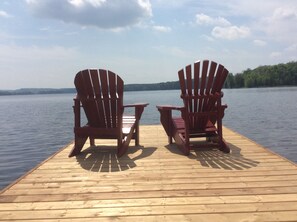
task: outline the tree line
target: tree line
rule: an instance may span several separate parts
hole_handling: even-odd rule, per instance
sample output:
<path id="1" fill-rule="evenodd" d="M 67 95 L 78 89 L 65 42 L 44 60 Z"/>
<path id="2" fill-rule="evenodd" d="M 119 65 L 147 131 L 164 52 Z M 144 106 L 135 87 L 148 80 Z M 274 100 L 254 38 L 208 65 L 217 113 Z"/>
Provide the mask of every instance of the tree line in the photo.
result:
<path id="1" fill-rule="evenodd" d="M 265 87 L 288 86 L 297 86 L 297 62 L 288 62 L 290 63 L 267 66 L 260 66 L 252 70 L 248 69 L 240 73 L 234 75 L 230 72 L 225 82 L 225 88 L 244 88 Z"/>

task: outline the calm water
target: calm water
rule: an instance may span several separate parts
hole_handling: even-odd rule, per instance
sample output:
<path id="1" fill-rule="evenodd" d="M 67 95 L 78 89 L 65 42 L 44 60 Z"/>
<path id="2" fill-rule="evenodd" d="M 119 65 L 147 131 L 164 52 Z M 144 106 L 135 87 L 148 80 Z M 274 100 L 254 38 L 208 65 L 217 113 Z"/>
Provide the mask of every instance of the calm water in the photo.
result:
<path id="1" fill-rule="evenodd" d="M 55 95 L 5 96 L 0 97 L 0 189 L 7 185 L 67 144 L 73 139 L 73 122 L 72 99 L 74 95 L 70 94 Z M 290 88 L 243 89 L 224 90 L 225 95 L 222 101 L 228 105 L 223 122 L 226 126 L 238 132 L 267 147 L 293 161 L 297 162 L 297 141 L 296 137 L 297 133 L 297 87 Z M 125 103 L 142 102 L 148 102 L 151 104 L 146 108 L 141 121 L 142 124 L 159 124 L 159 114 L 154 106 L 163 104 L 181 105 L 179 98 L 179 90 L 172 91 L 159 91 L 131 92 L 125 93 Z"/>

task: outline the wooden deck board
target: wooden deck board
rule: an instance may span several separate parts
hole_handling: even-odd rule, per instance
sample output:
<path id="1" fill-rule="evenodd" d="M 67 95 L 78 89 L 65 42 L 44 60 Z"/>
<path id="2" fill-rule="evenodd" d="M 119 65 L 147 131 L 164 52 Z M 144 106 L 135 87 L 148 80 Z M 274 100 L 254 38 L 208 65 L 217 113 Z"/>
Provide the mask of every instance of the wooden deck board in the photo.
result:
<path id="1" fill-rule="evenodd" d="M 141 147 L 131 147 L 128 154 L 120 159 L 116 158 L 115 141 L 96 141 L 98 147 L 85 146 L 82 154 L 77 157 L 68 158 L 72 143 L 63 149 L 16 182 L 2 191 L 0 197 L 0 221 L 36 220 L 49 221 L 134 221 L 138 220 L 145 221 L 297 221 L 297 168 L 295 164 L 273 153 L 252 141 L 224 127 L 225 138 L 233 151 L 229 154 L 225 154 L 215 149 L 197 149 L 191 152 L 190 156 L 183 156 L 174 144 L 169 146 L 164 132 L 160 125 L 141 126 Z"/>

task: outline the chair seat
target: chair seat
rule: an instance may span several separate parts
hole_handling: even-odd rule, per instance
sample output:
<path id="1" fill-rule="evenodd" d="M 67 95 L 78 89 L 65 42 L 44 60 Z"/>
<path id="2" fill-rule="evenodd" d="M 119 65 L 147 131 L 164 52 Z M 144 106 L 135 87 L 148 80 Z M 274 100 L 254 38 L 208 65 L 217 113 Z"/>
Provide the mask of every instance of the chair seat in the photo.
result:
<path id="1" fill-rule="evenodd" d="M 128 135 L 130 133 L 131 129 L 135 123 L 136 121 L 136 120 L 135 116 L 123 116 L 123 122 L 122 131 L 124 135 Z"/>
<path id="2" fill-rule="evenodd" d="M 217 129 L 214 124 L 210 121 L 208 121 L 206 127 L 203 129 L 191 129 L 189 130 L 189 134 L 192 135 L 191 137 L 199 137 L 204 136 L 207 134 L 212 135 L 210 134 L 215 134 L 216 131 L 217 133 Z M 172 119 L 175 129 L 181 133 L 184 133 L 186 128 L 184 119 L 182 118 L 174 117 L 176 118 L 172 118 Z"/>

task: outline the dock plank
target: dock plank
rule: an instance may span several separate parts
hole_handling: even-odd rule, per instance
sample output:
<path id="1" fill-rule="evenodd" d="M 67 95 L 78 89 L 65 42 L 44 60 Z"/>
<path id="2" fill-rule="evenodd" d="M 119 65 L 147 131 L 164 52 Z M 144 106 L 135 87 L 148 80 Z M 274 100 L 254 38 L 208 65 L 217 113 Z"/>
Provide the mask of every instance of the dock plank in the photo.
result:
<path id="1" fill-rule="evenodd" d="M 224 128 L 225 139 L 231 148 L 231 154 L 225 154 L 215 149 L 194 149 L 189 156 L 183 156 L 174 143 L 168 146 L 166 135 L 160 125 L 141 126 L 141 146 L 129 148 L 128 154 L 119 159 L 116 155 L 115 142 L 110 140 L 96 141 L 97 147 L 92 147 L 86 144 L 81 155 L 71 158 L 67 157 L 73 144 L 70 144 L 2 191 L 0 195 L 0 221 L 21 221 L 25 220 L 60 221 L 147 221 L 292 221 L 297 221 L 297 165 L 276 154 L 247 138 L 227 128 Z"/>

